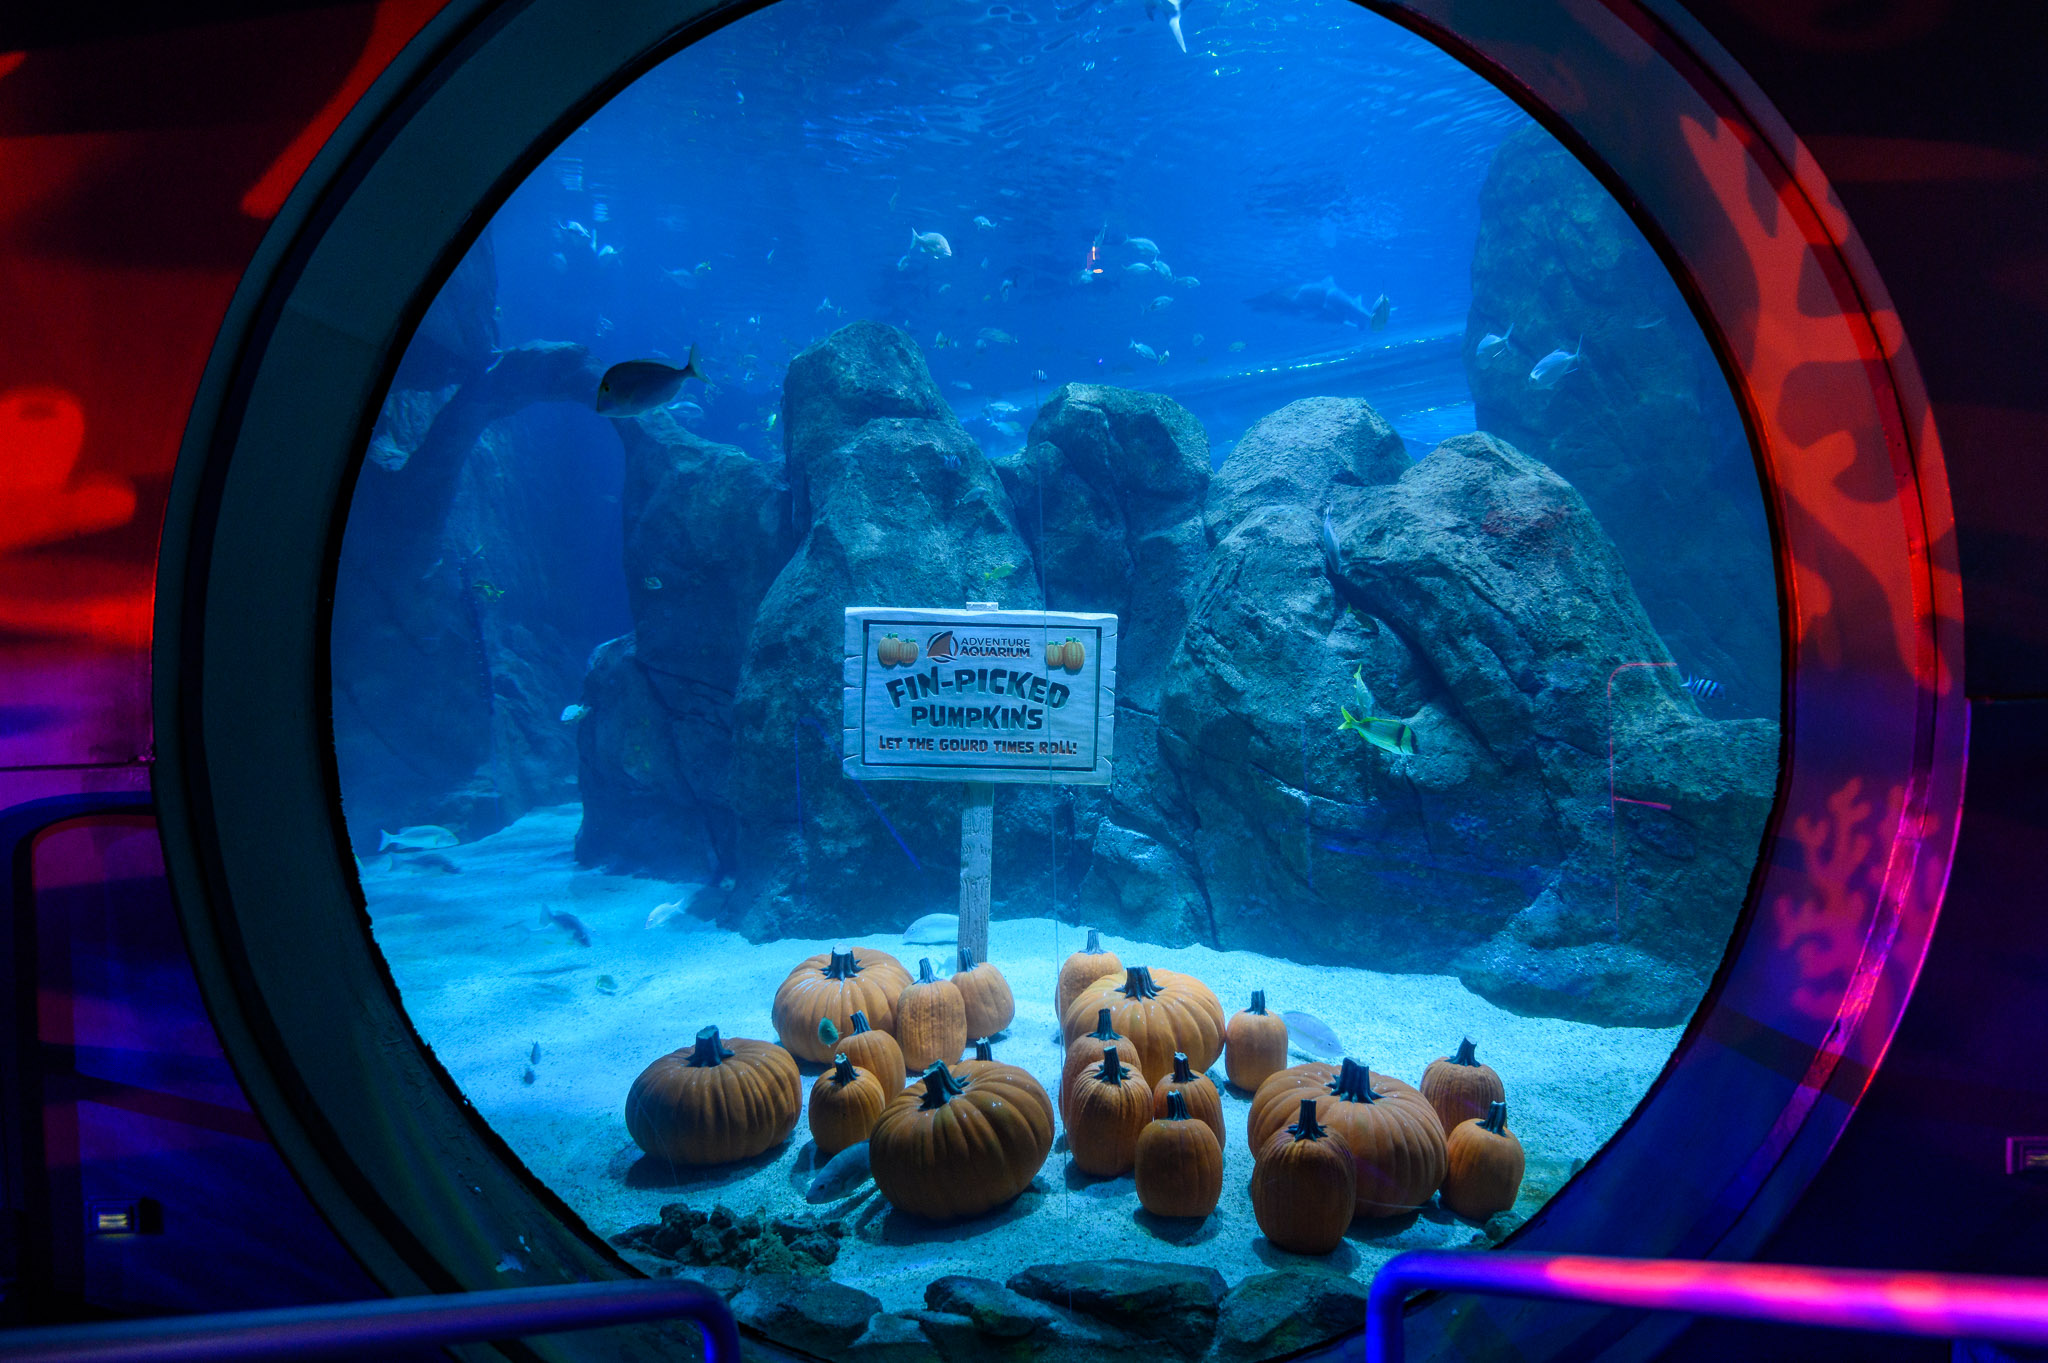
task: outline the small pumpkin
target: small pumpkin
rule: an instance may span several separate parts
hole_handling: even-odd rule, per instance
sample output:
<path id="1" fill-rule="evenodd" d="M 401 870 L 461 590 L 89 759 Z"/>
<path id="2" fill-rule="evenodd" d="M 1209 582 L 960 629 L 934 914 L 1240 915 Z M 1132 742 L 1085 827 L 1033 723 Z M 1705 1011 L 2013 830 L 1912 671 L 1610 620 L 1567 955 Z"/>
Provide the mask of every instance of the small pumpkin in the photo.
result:
<path id="1" fill-rule="evenodd" d="M 1186 1051 L 1194 1068 L 1206 1071 L 1223 1052 L 1224 1015 L 1215 995 L 1199 979 L 1161 968 L 1127 967 L 1122 982 L 1107 978 L 1096 981 L 1078 994 L 1063 1020 L 1066 1037 L 1079 1036 L 1104 1005 L 1111 1008 L 1115 1029 L 1130 1039 L 1135 1063 L 1147 1077 L 1148 1084 L 1172 1072 L 1173 1052 Z"/>
<path id="2" fill-rule="evenodd" d="M 1218 1142 L 1219 1150 L 1226 1138 L 1221 1099 L 1216 1087 L 1207 1075 L 1193 1071 L 1185 1052 L 1175 1052 L 1173 1071 L 1158 1081 L 1154 1088 L 1153 1110 L 1155 1118 L 1164 1116 L 1171 1096 L 1180 1094 L 1190 1115 L 1210 1128 Z"/>
<path id="3" fill-rule="evenodd" d="M 1099 1064 L 1077 1075 L 1067 1108 L 1067 1142 L 1076 1167 L 1086 1173 L 1110 1178 L 1130 1171 L 1134 1166 L 1138 1137 L 1152 1119 L 1151 1094 L 1140 1073 L 1121 1062 L 1117 1046 L 1107 1046 Z"/>
<path id="4" fill-rule="evenodd" d="M 625 1112 L 629 1134 L 645 1153 L 678 1164 L 699 1165 L 720 1164 L 757 1155 L 786 1139 L 793 1130 L 801 1110 L 801 1083 L 795 1061 L 784 1048 L 765 1041 L 737 1038 L 723 1040 L 716 1025 L 698 1031 L 694 1045 L 662 1057 L 647 1066 L 630 1087 Z"/>
<path id="5" fill-rule="evenodd" d="M 1463 1121 L 1486 1117 L 1493 1103 L 1505 1101 L 1504 1084 L 1495 1070 L 1477 1061 L 1474 1043 L 1465 1037 L 1454 1056 L 1440 1057 L 1428 1065 L 1422 1079 L 1421 1092 L 1437 1113 L 1446 1132 L 1452 1131 Z"/>
<path id="6" fill-rule="evenodd" d="M 1073 1083 L 1082 1072 L 1099 1064 L 1103 1054 L 1112 1045 L 1123 1046 L 1125 1055 L 1130 1053 L 1128 1039 L 1113 1029 L 1111 1008 L 1098 1008 L 1098 1022 L 1095 1029 L 1075 1038 L 1067 1048 L 1057 1095 L 1062 1119 L 1066 1117 Z"/>
<path id="7" fill-rule="evenodd" d="M 1442 1205 L 1461 1216 L 1480 1222 L 1514 1206 L 1525 1171 L 1525 1153 L 1519 1140 L 1506 1126 L 1506 1102 L 1494 1101 L 1485 1118 L 1467 1119 L 1451 1132 L 1447 1142 L 1448 1166 L 1441 1193 Z"/>
<path id="8" fill-rule="evenodd" d="M 997 967 L 985 961 L 977 964 L 971 950 L 963 947 L 958 950 L 959 968 L 951 981 L 961 993 L 966 1010 L 966 1027 L 968 1037 L 991 1037 L 1007 1029 L 1015 1015 L 1015 1002 L 1011 988 Z"/>
<path id="9" fill-rule="evenodd" d="M 917 661 L 920 649 L 918 643 L 913 639 L 901 639 L 898 645 L 898 661 L 901 665 L 908 666 L 913 664 Z"/>
<path id="10" fill-rule="evenodd" d="M 1224 1168 L 1220 1139 L 1205 1121 L 1192 1120 L 1181 1090 L 1168 1092 L 1164 1111 L 1145 1126 L 1138 1137 L 1134 1158 L 1135 1185 L 1140 1204 L 1149 1212 L 1162 1217 L 1206 1217 L 1214 1211 L 1220 1198 Z"/>
<path id="11" fill-rule="evenodd" d="M 1085 647 L 1081 640 L 1069 638 L 1064 644 L 1062 664 L 1068 673 L 1079 673 L 1085 661 Z"/>
<path id="12" fill-rule="evenodd" d="M 1225 1028 L 1225 1066 L 1229 1082 L 1243 1092 L 1252 1093 L 1268 1078 L 1286 1067 L 1289 1036 L 1287 1024 L 1280 1016 L 1267 1011 L 1264 990 L 1254 990 L 1251 995 L 1249 1006 L 1231 1017 Z"/>
<path id="13" fill-rule="evenodd" d="M 1270 1077 L 1255 1093 L 1248 1118 L 1248 1136 L 1253 1149 L 1261 1149 L 1305 1097 L 1318 1100 L 1318 1121 L 1337 1135 L 1352 1152 L 1355 1166 L 1356 1215 L 1370 1217 L 1398 1216 L 1424 1206 L 1443 1181 L 1447 1160 L 1444 1133 L 1434 1111 L 1417 1089 L 1347 1058 L 1339 1065 L 1317 1062 L 1295 1066 Z"/>
<path id="14" fill-rule="evenodd" d="M 1355 1200 L 1355 1165 L 1344 1142 L 1318 1122 L 1316 1099 L 1302 1096 L 1294 1123 L 1275 1132 L 1258 1152 L 1249 1190 L 1257 1224 L 1270 1243 L 1288 1252 L 1316 1255 L 1328 1254 L 1340 1244 L 1352 1217 Z"/>
<path id="15" fill-rule="evenodd" d="M 1122 978 L 1124 969 L 1118 956 L 1101 948 L 1099 930 L 1090 927 L 1084 949 L 1069 956 L 1060 968 L 1056 989 L 1056 1018 L 1064 1019 L 1075 997 L 1087 986 L 1105 977 Z"/>
<path id="16" fill-rule="evenodd" d="M 951 1067 L 952 1073 L 963 1081 L 994 1066 L 1000 1068 L 1012 1068 L 994 1059 L 991 1040 L 982 1037 L 973 1043 L 973 1056 Z M 1033 1087 L 1039 1101 L 1044 1104 L 1044 1115 L 1049 1124 L 1052 1119 L 1053 1110 L 1051 1098 L 1035 1082 Z"/>
<path id="17" fill-rule="evenodd" d="M 891 1098 L 905 1086 L 907 1069 L 900 1046 L 891 1034 L 872 1028 L 864 1010 L 856 1010 L 851 1017 L 851 1031 L 841 1034 L 829 1019 L 820 1019 L 819 1034 L 821 1043 L 836 1053 L 843 1050 L 856 1067 L 870 1071 L 882 1086 L 886 1097 Z"/>
<path id="18" fill-rule="evenodd" d="M 950 1221 L 981 1214 L 1009 1201 L 1028 1187 L 1050 1152 L 1053 1140 L 1050 1103 L 1038 1082 L 1020 1068 L 998 1063 L 960 1079 L 941 1062 L 924 1074 L 921 1083 L 894 1097 L 873 1128 L 869 1146 L 871 1170 L 878 1188 L 894 1207 L 933 1221 Z"/>
<path id="19" fill-rule="evenodd" d="M 885 668 L 894 666 L 899 660 L 899 641 L 894 634 L 884 635 L 878 643 L 877 652 L 878 662 Z"/>
<path id="20" fill-rule="evenodd" d="M 855 1067 L 843 1052 L 835 1057 L 835 1068 L 820 1076 L 812 1086 L 808 1111 L 808 1126 L 819 1151 L 828 1156 L 866 1139 L 892 1094 L 885 1095 L 881 1082 L 872 1072 Z"/>
<path id="21" fill-rule="evenodd" d="M 1064 667 L 1064 641 L 1048 641 L 1045 645 L 1045 658 L 1048 671 L 1059 669 Z"/>
<path id="22" fill-rule="evenodd" d="M 818 1021 L 829 1018 L 842 1036 L 850 1029 L 852 1013 L 863 1010 L 877 1028 L 893 1030 L 897 997 L 910 981 L 909 973 L 898 960 L 884 951 L 840 946 L 805 959 L 782 981 L 773 1000 L 772 1019 L 779 1039 L 797 1058 L 829 1064 L 835 1052 L 818 1038 Z"/>
<path id="23" fill-rule="evenodd" d="M 921 1073 L 939 1061 L 958 1062 L 967 1044 L 966 1009 L 961 992 L 952 981 L 936 978 L 929 958 L 922 958 L 918 980 L 905 985 L 897 1001 L 895 1033 L 910 1073 Z"/>

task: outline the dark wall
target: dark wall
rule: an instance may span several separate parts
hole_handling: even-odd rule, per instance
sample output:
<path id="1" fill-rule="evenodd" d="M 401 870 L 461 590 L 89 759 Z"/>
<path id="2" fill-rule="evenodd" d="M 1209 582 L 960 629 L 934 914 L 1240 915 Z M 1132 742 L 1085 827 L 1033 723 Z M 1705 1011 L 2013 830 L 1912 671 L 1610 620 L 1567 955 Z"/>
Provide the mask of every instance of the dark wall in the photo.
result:
<path id="1" fill-rule="evenodd" d="M 2048 1272 L 2048 1186 L 2005 1174 L 2005 1137 L 2048 1132 L 2048 926 L 2040 868 L 2048 833 L 2048 401 L 2048 110 L 2039 96 L 2048 55 L 2048 6 L 1980 0 L 1881 0 L 1859 5 L 1757 0 L 1689 0 L 1687 7 L 1744 66 L 1812 150 L 1873 255 L 1927 381 L 1952 483 L 1965 612 L 1965 684 L 1973 702 L 1967 802 L 1947 900 L 1919 986 L 1883 1066 L 1829 1163 L 1758 1259 L 1812 1264 L 2041 1275 Z M 1699 1322 L 1668 1353 L 1670 1360 L 1947 1360 L 1948 1344 Z"/>

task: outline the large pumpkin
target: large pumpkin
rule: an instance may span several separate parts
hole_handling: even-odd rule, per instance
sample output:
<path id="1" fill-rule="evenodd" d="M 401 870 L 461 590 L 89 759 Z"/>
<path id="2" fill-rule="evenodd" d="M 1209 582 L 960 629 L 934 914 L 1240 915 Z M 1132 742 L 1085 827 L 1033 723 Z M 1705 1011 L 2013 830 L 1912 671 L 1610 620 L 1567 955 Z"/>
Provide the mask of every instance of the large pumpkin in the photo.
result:
<path id="1" fill-rule="evenodd" d="M 629 1089 L 625 1113 L 629 1134 L 645 1153 L 677 1164 L 700 1165 L 724 1163 L 757 1155 L 786 1139 L 795 1127 L 801 1108 L 801 1084 L 795 1061 L 785 1049 L 765 1041 L 737 1038 L 722 1041 L 717 1026 L 704 1027 L 692 1046 L 657 1059 L 638 1076 Z"/>
<path id="2" fill-rule="evenodd" d="M 951 1221 L 984 1213 L 1011 1200 L 1028 1187 L 1049 1154 L 1053 1139 L 1049 1100 L 1035 1079 L 1018 1067 L 994 1063 L 961 1079 L 939 1063 L 890 1103 L 870 1134 L 870 1167 L 878 1188 L 894 1207 L 933 1221 Z"/>
<path id="3" fill-rule="evenodd" d="M 1132 1058 L 1151 1083 L 1172 1072 L 1172 1054 L 1182 1050 L 1196 1070 L 1206 1070 L 1222 1055 L 1224 1015 L 1215 995 L 1199 979 L 1168 970 L 1127 966 L 1123 981 L 1104 978 L 1082 990 L 1063 1017 L 1064 1036 L 1070 1041 L 1085 1032 L 1103 1006 L 1111 1008 L 1114 1030 L 1129 1038 L 1136 1053 Z"/>
<path id="4" fill-rule="evenodd" d="M 963 1084 L 977 1074 L 994 1069 L 1015 1069 L 994 1059 L 992 1044 L 986 1037 L 974 1041 L 972 1057 L 948 1068 Z M 1043 1104 L 1045 1119 L 1049 1124 L 1052 1120 L 1053 1110 L 1052 1101 L 1035 1081 L 1031 1089 L 1037 1101 Z"/>
<path id="5" fill-rule="evenodd" d="M 1514 1206 L 1525 1171 L 1525 1155 L 1519 1139 L 1506 1128 L 1506 1104 L 1498 1101 L 1491 1104 L 1486 1118 L 1467 1120 L 1454 1129 L 1447 1140 L 1448 1168 L 1441 1195 L 1445 1208 L 1479 1222 Z"/>
<path id="6" fill-rule="evenodd" d="M 1255 1219 L 1268 1240 L 1278 1248 L 1301 1254 L 1328 1254 L 1341 1243 L 1355 1206 L 1355 1164 L 1343 1142 L 1318 1122 L 1316 1098 L 1301 1097 L 1293 1124 L 1277 1131 L 1257 1153 L 1250 1189 Z"/>
<path id="7" fill-rule="evenodd" d="M 919 1074 L 937 1062 L 957 1063 L 965 1049 L 968 1039 L 964 998 L 953 982 L 935 977 L 929 958 L 922 958 L 918 980 L 905 986 L 897 1001 L 895 1032 L 910 1074 Z"/>
<path id="8" fill-rule="evenodd" d="M 868 1138 L 872 1127 L 892 1094 L 885 1094 L 881 1083 L 871 1071 L 856 1068 L 843 1052 L 835 1057 L 835 1067 L 813 1082 L 808 1109 L 808 1123 L 814 1142 L 827 1157 Z"/>
<path id="9" fill-rule="evenodd" d="M 1067 1105 L 1067 1138 L 1074 1165 L 1086 1173 L 1106 1177 L 1118 1176 L 1133 1169 L 1139 1136 L 1152 1119 L 1151 1091 L 1139 1073 L 1121 1061 L 1116 1045 L 1106 1048 L 1099 1064 L 1077 1075 Z"/>
<path id="10" fill-rule="evenodd" d="M 842 1035 L 850 1031 L 853 1012 L 864 1011 L 876 1028 L 893 1031 L 897 997 L 910 982 L 909 973 L 896 958 L 880 950 L 841 947 L 805 959 L 786 978 L 776 992 L 771 1016 L 779 1039 L 796 1057 L 828 1064 L 835 1053 L 819 1040 L 818 1022 L 828 1018 Z"/>
<path id="11" fill-rule="evenodd" d="M 1229 1082 L 1244 1093 L 1254 1093 L 1265 1080 L 1286 1067 L 1289 1035 L 1285 1019 L 1267 1011 L 1264 990 L 1252 991 L 1248 1007 L 1231 1017 L 1226 1027 L 1225 1066 Z"/>
<path id="12" fill-rule="evenodd" d="M 971 1038 L 992 1037 L 1006 1029 L 1015 1017 L 1014 995 L 1004 976 L 992 963 L 977 963 L 971 950 L 963 947 L 958 949 L 959 967 L 952 981 L 961 994 L 965 1006 L 967 1035 Z"/>
<path id="13" fill-rule="evenodd" d="M 1148 1124 L 1139 1135 L 1134 1160 L 1135 1187 L 1141 1206 L 1155 1215 L 1166 1217 L 1206 1217 L 1215 1210 L 1221 1193 L 1223 1157 L 1220 1140 L 1204 1121 L 1192 1120 L 1180 1090 L 1168 1093 L 1165 1111 Z"/>
<path id="14" fill-rule="evenodd" d="M 1443 1181 L 1447 1163 L 1444 1131 L 1433 1109 L 1415 1088 L 1347 1058 L 1340 1066 L 1317 1062 L 1299 1065 L 1271 1076 L 1255 1093 L 1248 1118 L 1248 1136 L 1253 1150 L 1260 1150 L 1298 1110 L 1304 1097 L 1318 1102 L 1317 1119 L 1351 1149 L 1355 1165 L 1356 1215 L 1368 1217 L 1397 1216 L 1423 1207 Z"/>
<path id="15" fill-rule="evenodd" d="M 864 1011 L 856 1010 L 851 1017 L 852 1030 L 842 1035 L 830 1019 L 820 1020 L 819 1041 L 836 1054 L 842 1050 L 856 1067 L 870 1071 L 883 1087 L 885 1099 L 894 1097 L 906 1084 L 907 1068 L 899 1045 L 891 1034 L 872 1028 Z"/>
<path id="16" fill-rule="evenodd" d="M 1063 1020 L 1075 997 L 1089 985 L 1105 977 L 1122 978 L 1123 968 L 1118 956 L 1101 948 L 1099 930 L 1090 927 L 1084 949 L 1069 956 L 1060 968 L 1056 988 L 1056 1018 Z"/>
<path id="17" fill-rule="evenodd" d="M 1493 1069 L 1476 1061 L 1474 1042 L 1465 1038 L 1454 1056 L 1437 1058 L 1426 1069 L 1419 1089 L 1436 1112 L 1447 1134 L 1466 1120 L 1486 1118 L 1493 1103 L 1505 1101 L 1504 1083 Z"/>
<path id="18" fill-rule="evenodd" d="M 1220 1148 L 1226 1138 L 1220 1094 L 1207 1075 L 1193 1071 L 1185 1052 L 1176 1052 L 1173 1071 L 1155 1084 L 1153 1106 L 1155 1118 L 1165 1117 L 1171 1096 L 1180 1095 L 1190 1116 L 1208 1126 L 1214 1134 Z"/>

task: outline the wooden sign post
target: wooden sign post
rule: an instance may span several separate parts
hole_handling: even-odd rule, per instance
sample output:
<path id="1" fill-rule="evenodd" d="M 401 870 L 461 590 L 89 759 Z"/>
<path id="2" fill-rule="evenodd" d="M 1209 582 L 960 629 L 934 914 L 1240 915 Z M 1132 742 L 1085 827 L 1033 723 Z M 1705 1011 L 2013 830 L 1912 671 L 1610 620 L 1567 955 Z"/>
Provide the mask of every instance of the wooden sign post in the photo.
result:
<path id="1" fill-rule="evenodd" d="M 851 778 L 963 781 L 958 946 L 987 961 L 991 901 L 994 787 L 1002 783 L 1068 783 L 1108 785 L 1112 778 L 1118 618 L 1110 614 L 1000 610 L 994 603 L 972 603 L 961 611 L 852 607 L 845 610 L 843 769 Z"/>

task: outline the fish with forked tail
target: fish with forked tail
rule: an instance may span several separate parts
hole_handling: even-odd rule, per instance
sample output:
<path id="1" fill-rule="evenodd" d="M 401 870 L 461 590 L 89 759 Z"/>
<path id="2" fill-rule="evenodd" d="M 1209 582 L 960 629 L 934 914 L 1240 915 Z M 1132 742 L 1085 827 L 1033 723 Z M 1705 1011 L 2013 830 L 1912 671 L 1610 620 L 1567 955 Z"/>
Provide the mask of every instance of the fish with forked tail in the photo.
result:
<path id="1" fill-rule="evenodd" d="M 594 409 L 601 415 L 612 417 L 632 417 L 669 406 L 677 401 L 684 384 L 689 379 L 708 382 L 698 364 L 698 348 L 692 343 L 685 365 L 681 369 L 653 360 L 625 361 L 609 367 L 600 383 Z"/>

